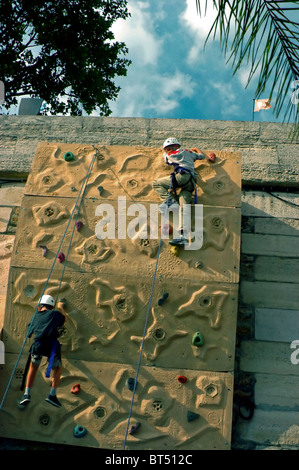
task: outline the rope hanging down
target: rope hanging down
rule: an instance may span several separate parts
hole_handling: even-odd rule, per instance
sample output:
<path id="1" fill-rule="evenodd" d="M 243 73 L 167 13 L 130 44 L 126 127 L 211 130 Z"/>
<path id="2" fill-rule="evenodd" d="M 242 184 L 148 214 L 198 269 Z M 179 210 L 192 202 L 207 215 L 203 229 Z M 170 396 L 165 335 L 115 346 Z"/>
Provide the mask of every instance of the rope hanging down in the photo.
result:
<path id="1" fill-rule="evenodd" d="M 128 419 L 123 446 L 123 450 L 125 450 L 129 428 L 135 394 L 135 392 L 137 385 L 137 381 L 140 369 L 142 356 L 147 328 L 151 306 L 153 295 L 158 265 L 162 244 L 162 234 L 165 224 L 166 220 L 168 203 L 171 195 L 172 185 L 172 179 L 170 185 L 168 192 L 168 196 L 166 204 L 166 208 L 161 228 L 161 232 L 158 249 L 157 256 L 153 278 L 152 283 L 149 300 L 147 308 L 146 317 L 145 321 L 143 334 L 139 356 L 134 383 L 131 402 Z"/>
<path id="2" fill-rule="evenodd" d="M 79 204 L 76 217 L 72 234 L 67 253 L 65 260 L 64 266 L 60 280 L 57 294 L 55 302 L 56 304 L 59 293 L 68 257 L 76 225 L 83 199 L 87 184 L 89 178 L 94 164 L 95 158 L 97 154 L 97 149 L 93 146 L 95 151 L 92 158 L 86 174 L 81 186 L 79 193 L 72 211 L 67 225 L 58 248 L 48 276 L 42 291 L 40 298 L 42 297 L 46 289 L 55 265 L 58 255 L 60 251 L 68 229 L 78 204 L 79 199 L 81 198 L 80 204 Z M 28 334 L 29 328 L 33 321 L 38 311 L 38 308 L 40 304 L 40 299 L 33 316 L 28 326 L 26 335 L 15 365 L 10 378 L 2 399 L 0 406 L 0 411 L 2 410 L 4 403 L 12 382 L 13 378 L 22 355 L 28 338 Z"/>

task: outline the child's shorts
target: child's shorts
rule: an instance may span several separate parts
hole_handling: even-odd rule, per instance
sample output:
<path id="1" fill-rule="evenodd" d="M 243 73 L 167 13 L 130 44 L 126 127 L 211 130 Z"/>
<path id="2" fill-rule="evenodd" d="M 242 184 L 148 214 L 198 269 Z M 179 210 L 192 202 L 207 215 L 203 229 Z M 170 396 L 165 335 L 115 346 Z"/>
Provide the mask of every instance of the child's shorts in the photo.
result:
<path id="1" fill-rule="evenodd" d="M 41 361 L 44 356 L 36 354 L 31 354 L 31 360 L 34 365 L 40 365 Z M 55 355 L 53 363 L 52 368 L 60 367 L 62 366 L 61 357 L 57 355 Z M 49 362 L 49 359 L 48 360 Z"/>

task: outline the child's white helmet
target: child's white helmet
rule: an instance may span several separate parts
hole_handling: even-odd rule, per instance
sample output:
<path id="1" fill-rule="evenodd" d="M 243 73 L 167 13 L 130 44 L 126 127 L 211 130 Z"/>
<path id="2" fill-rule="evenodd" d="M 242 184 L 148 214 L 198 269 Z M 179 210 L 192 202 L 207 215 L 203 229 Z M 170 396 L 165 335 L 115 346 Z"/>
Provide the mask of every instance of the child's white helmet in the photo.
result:
<path id="1" fill-rule="evenodd" d="M 43 295 L 40 300 L 40 305 L 46 305 L 54 307 L 55 305 L 55 301 L 53 297 L 49 295 Z"/>
<path id="2" fill-rule="evenodd" d="M 176 144 L 180 146 L 180 144 L 177 139 L 173 137 L 170 137 L 166 139 L 163 145 L 163 148 L 168 147 L 166 146 L 174 145 Z"/>

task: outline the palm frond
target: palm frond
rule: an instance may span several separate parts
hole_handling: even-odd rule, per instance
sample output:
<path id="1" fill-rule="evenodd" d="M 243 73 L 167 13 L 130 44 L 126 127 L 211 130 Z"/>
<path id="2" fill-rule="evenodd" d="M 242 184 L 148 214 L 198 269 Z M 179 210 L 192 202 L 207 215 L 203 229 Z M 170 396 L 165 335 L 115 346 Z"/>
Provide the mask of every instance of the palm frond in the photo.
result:
<path id="1" fill-rule="evenodd" d="M 211 37 L 215 38 L 218 31 L 221 47 L 225 55 L 229 52 L 228 62 L 232 61 L 234 75 L 245 62 L 251 66 L 246 87 L 250 83 L 254 76 L 259 73 L 258 81 L 255 93 L 256 100 L 265 91 L 266 85 L 270 85 L 270 101 L 275 94 L 276 96 L 273 109 L 278 117 L 287 102 L 286 111 L 282 120 L 295 123 L 295 135 L 299 137 L 299 105 L 291 101 L 292 91 L 292 85 L 299 77 L 299 1 L 288 2 L 281 0 L 212 0 L 217 13 L 215 20 L 206 39 L 206 43 Z M 199 15 L 205 15 L 209 0 L 196 0 L 197 8 Z"/>

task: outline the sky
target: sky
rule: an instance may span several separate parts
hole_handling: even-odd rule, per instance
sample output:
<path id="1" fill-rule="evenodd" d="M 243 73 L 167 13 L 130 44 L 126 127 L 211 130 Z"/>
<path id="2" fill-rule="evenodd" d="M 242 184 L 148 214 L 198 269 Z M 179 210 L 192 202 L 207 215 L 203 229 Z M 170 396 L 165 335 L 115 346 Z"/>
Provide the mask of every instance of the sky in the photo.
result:
<path id="1" fill-rule="evenodd" d="M 124 20 L 117 20 L 112 28 L 116 40 L 124 42 L 129 50 L 128 57 L 132 62 L 125 77 L 117 77 L 114 82 L 122 88 L 116 101 L 110 102 L 111 116 L 118 117 L 168 118 L 189 119 L 251 121 L 283 121 L 283 112 L 277 119 L 273 110 L 273 97 L 271 109 L 253 113 L 253 103 L 257 81 L 257 75 L 246 89 L 249 65 L 245 64 L 241 70 L 234 76 L 231 62 L 227 63 L 227 58 L 221 50 L 218 35 L 213 42 L 211 38 L 204 48 L 205 40 L 216 15 L 216 11 L 212 6 L 212 0 L 208 2 L 209 6 L 205 16 L 200 16 L 196 10 L 196 0 L 128 0 L 128 7 L 131 17 Z M 269 98 L 267 91 L 259 98 Z"/>
<path id="2" fill-rule="evenodd" d="M 213 0 L 207 0 L 208 7 L 205 15 L 200 16 L 196 7 L 196 0 L 127 0 L 127 5 L 131 16 L 125 20 L 119 19 L 111 27 L 116 40 L 125 43 L 129 51 L 126 57 L 132 61 L 125 77 L 115 77 L 114 81 L 121 89 L 116 100 L 109 102 L 112 117 L 132 117 L 219 120 L 269 122 L 283 122 L 285 109 L 276 117 L 274 110 L 275 92 L 271 100 L 272 108 L 253 113 L 255 93 L 258 80 L 258 73 L 246 88 L 250 65 L 245 63 L 234 76 L 232 62 L 228 62 L 229 54 L 226 58 L 221 48 L 218 34 L 214 41 L 211 37 L 205 46 L 205 41 L 216 16 L 216 11 L 213 6 Z M 270 96 L 271 82 L 260 98 L 266 99 Z M 298 11 L 289 13 L 299 21 L 299 6 Z M 18 111 L 11 108 L 10 114 Z M 99 115 L 96 110 L 91 115 Z M 295 91 L 290 89 L 289 96 Z"/>

